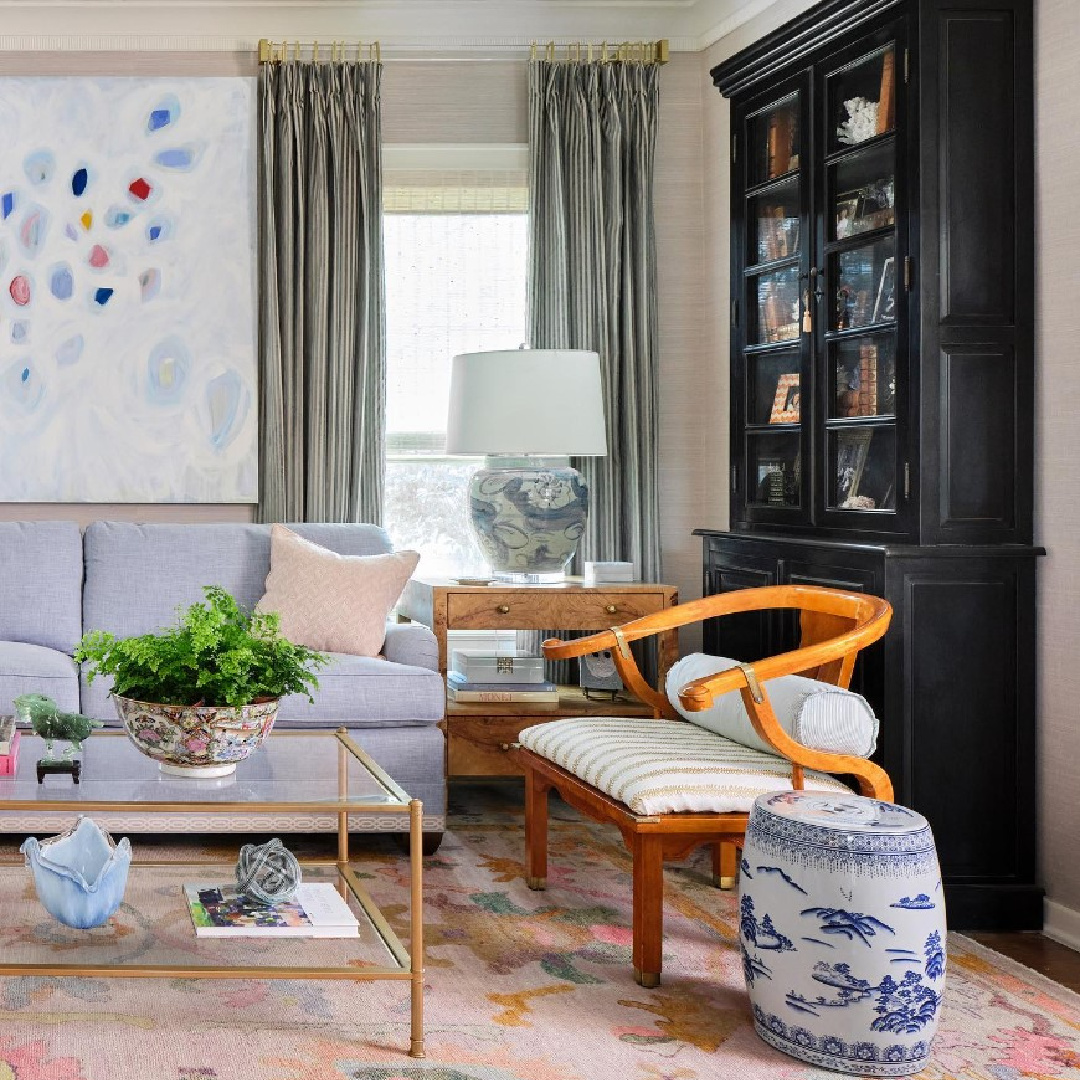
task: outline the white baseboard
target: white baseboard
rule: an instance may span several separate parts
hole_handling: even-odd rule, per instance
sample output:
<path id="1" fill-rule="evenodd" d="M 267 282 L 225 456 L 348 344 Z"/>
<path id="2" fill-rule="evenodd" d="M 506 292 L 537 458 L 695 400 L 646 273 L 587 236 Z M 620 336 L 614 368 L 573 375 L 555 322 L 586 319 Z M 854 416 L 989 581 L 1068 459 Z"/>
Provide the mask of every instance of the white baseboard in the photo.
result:
<path id="1" fill-rule="evenodd" d="M 1044 903 L 1044 921 L 1043 934 L 1047 937 L 1080 952 L 1080 911 L 1048 899 Z"/>

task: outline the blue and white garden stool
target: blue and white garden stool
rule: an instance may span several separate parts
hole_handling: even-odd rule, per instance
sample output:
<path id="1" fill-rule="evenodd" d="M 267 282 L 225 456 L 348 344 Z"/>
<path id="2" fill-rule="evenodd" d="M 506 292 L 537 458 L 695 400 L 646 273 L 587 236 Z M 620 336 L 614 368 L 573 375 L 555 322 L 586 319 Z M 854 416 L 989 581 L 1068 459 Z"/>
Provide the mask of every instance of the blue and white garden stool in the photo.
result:
<path id="1" fill-rule="evenodd" d="M 746 981 L 758 1034 L 775 1048 L 814 1065 L 866 1076 L 901 1076 L 919 1072 L 927 1063 L 940 1012 L 945 973 L 945 913 L 940 873 L 932 833 L 924 817 L 904 807 L 854 795 L 848 797 L 798 791 L 759 796 L 752 807 L 740 867 L 740 933 Z"/>

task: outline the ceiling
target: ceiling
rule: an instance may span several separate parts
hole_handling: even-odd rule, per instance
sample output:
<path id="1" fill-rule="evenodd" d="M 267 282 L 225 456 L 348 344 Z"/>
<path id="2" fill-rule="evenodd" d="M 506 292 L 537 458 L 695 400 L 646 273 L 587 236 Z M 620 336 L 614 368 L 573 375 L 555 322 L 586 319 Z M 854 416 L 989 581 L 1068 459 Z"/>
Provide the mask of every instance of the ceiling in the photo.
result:
<path id="1" fill-rule="evenodd" d="M 66 47 L 63 41 L 108 41 L 127 37 L 130 47 L 146 47 L 148 39 L 169 39 L 171 48 L 251 48 L 258 38 L 314 40 L 379 40 L 388 51 L 431 53 L 489 52 L 494 55 L 508 47 L 527 48 L 532 41 L 635 41 L 668 38 L 673 51 L 696 51 L 707 47 L 771 5 L 776 0 L 0 0 L 0 49 Z"/>

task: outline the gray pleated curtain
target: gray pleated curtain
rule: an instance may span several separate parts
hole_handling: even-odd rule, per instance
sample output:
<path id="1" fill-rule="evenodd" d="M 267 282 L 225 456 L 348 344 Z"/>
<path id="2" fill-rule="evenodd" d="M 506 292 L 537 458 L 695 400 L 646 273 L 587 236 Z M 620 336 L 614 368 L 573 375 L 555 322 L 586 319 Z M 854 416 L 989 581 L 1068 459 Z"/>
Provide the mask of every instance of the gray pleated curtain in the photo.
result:
<path id="1" fill-rule="evenodd" d="M 653 187 L 658 105 L 658 67 L 632 62 L 563 63 L 536 60 L 530 67 L 530 235 L 529 298 L 530 342 L 534 348 L 587 348 L 600 354 L 603 377 L 609 455 L 574 460 L 589 486 L 590 512 L 578 559 L 633 561 L 642 581 L 660 581 L 658 474 L 658 345 Z M 559 663 L 549 674 L 559 682 L 569 681 L 569 664 Z"/>
<path id="2" fill-rule="evenodd" d="M 534 348 L 588 348 L 600 354 L 604 379 L 608 456 L 575 460 L 590 489 L 590 514 L 580 558 L 633 561 L 643 581 L 659 581 L 660 557 L 657 476 L 658 405 L 656 267 L 653 185 L 658 105 L 658 68 L 642 63 L 562 63 L 539 61 L 531 63 L 530 108 L 530 340 Z"/>
<path id="3" fill-rule="evenodd" d="M 380 63 L 347 61 L 330 63 L 288 61 L 260 66 L 261 145 L 260 150 L 260 503 L 256 514 L 261 521 L 380 521 L 384 467 L 385 329 L 382 255 Z"/>

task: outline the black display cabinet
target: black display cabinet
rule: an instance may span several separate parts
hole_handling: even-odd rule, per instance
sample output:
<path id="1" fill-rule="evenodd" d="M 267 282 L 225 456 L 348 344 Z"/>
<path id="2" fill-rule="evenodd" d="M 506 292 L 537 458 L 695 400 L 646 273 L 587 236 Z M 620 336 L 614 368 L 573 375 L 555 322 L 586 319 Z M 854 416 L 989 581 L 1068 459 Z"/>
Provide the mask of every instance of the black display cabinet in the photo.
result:
<path id="1" fill-rule="evenodd" d="M 887 638 L 864 655 L 855 678 L 883 720 L 880 759 L 893 778 L 899 799 L 928 815 L 937 837 L 953 928 L 1034 929 L 1042 918 L 1036 865 L 1035 598 L 1037 549 L 1032 544 L 1034 338 L 1033 53 L 1031 0 L 827 0 L 712 70 L 713 82 L 732 103 L 731 188 L 731 531 L 703 529 L 706 595 L 756 585 L 806 582 L 869 591 L 889 598 L 896 612 Z M 784 617 L 748 614 L 707 628 L 707 650 L 750 660 L 795 645 L 796 627 Z"/>

